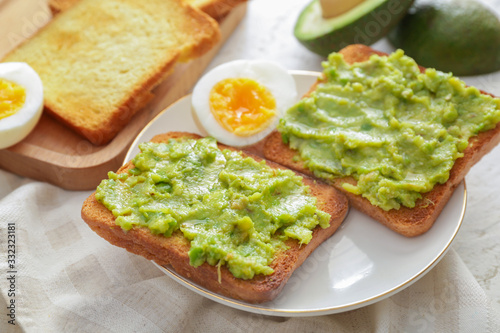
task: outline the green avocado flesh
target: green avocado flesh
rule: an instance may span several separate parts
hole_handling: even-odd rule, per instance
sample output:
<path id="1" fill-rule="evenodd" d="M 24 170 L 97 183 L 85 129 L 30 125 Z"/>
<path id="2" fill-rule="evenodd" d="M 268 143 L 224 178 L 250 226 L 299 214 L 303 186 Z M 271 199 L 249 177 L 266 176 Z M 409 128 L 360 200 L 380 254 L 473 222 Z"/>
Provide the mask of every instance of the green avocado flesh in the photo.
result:
<path id="1" fill-rule="evenodd" d="M 468 0 L 440 0 L 436 1 L 417 1 L 404 18 L 388 36 L 394 46 L 402 49 L 422 66 L 435 68 L 442 71 L 451 72 L 455 75 L 476 75 L 488 73 L 500 70 L 500 19 L 489 9 L 478 1 Z"/>
<path id="2" fill-rule="evenodd" d="M 407 10 L 412 5 L 413 0 L 366 0 L 350 10 L 338 16 L 326 19 L 322 17 L 322 10 L 319 0 L 313 0 L 301 13 L 298 18 L 294 30 L 294 34 L 300 43 L 310 50 L 318 54 L 327 57 L 332 51 L 337 51 L 351 44 L 361 44 L 370 45 L 385 36 L 404 16 Z"/>
<path id="3" fill-rule="evenodd" d="M 108 173 L 109 179 L 103 180 L 97 189 L 95 197 L 116 216 L 116 224 L 126 231 L 136 226 L 149 228 L 153 234 L 161 234 L 168 237 L 178 230 L 190 241 L 190 264 L 196 267 L 206 262 L 211 265 L 226 265 L 236 278 L 251 279 L 256 274 L 272 275 L 273 270 L 269 265 L 277 252 L 287 249 L 283 241 L 289 238 L 297 239 L 300 244 L 306 244 L 312 239 L 312 230 L 319 224 L 323 229 L 329 226 L 330 215 L 318 209 L 316 199 L 309 192 L 309 188 L 302 183 L 302 178 L 289 170 L 273 169 L 265 164 L 230 150 L 219 150 L 216 141 L 210 137 L 197 140 L 189 139 L 176 140 L 172 139 L 165 143 L 142 143 L 139 147 L 141 151 L 133 160 L 134 168 L 125 173 Z"/>
<path id="4" fill-rule="evenodd" d="M 421 74 L 415 61 L 399 50 L 387 57 L 374 55 L 367 61 L 348 65 L 341 54 L 333 53 L 323 65 L 326 81 L 318 85 L 317 89 L 286 112 L 278 127 L 284 141 L 299 153 L 299 157 L 316 176 L 326 179 L 349 176 L 357 180 L 357 185 L 343 184 L 344 189 L 367 198 L 373 204 L 385 210 L 398 209 L 402 206 L 414 207 L 421 194 L 430 191 L 435 184 L 446 182 L 455 160 L 462 156 L 470 137 L 484 131 L 494 128 L 500 120 L 500 99 L 483 94 L 475 87 L 466 87 L 463 81 L 450 75 L 430 68 Z"/>

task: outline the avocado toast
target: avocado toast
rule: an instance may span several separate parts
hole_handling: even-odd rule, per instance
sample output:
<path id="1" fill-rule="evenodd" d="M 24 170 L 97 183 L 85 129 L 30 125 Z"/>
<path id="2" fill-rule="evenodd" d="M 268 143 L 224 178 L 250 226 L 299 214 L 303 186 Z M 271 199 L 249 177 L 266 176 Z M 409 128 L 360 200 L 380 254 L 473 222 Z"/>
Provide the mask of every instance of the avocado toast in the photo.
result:
<path id="1" fill-rule="evenodd" d="M 125 231 L 117 222 L 117 218 L 112 212 L 96 199 L 96 193 L 92 194 L 83 204 L 82 217 L 89 226 L 98 234 L 112 244 L 122 247 L 133 253 L 138 254 L 161 265 L 169 265 L 180 275 L 187 278 L 205 288 L 222 295 L 253 303 L 258 303 L 271 300 L 277 296 L 295 269 L 299 267 L 312 251 L 337 230 L 347 213 L 348 207 L 346 198 L 332 187 L 307 177 L 303 177 L 303 184 L 309 186 L 310 194 L 317 199 L 317 208 L 330 215 L 328 227 L 319 225 L 312 230 L 312 237 L 307 244 L 301 244 L 296 239 L 288 238 L 284 240 L 284 247 L 279 247 L 268 266 L 274 271 L 270 274 L 257 274 L 251 278 L 238 278 L 228 269 L 227 265 L 216 264 L 212 265 L 207 262 L 197 265 L 193 265 L 193 254 L 189 252 L 192 247 L 189 240 L 179 230 L 175 230 L 169 237 L 153 232 L 147 227 L 137 225 Z M 167 142 L 171 139 L 181 140 L 194 139 L 200 139 L 199 135 L 177 132 L 171 132 L 154 137 L 152 142 Z M 134 169 L 134 164 L 128 163 L 118 171 L 118 175 L 122 174 Z M 268 166 L 276 170 L 285 168 L 276 164 L 267 162 Z M 219 149 L 225 149 L 229 147 L 219 145 Z M 260 161 L 260 158 L 252 156 L 253 160 Z M 240 229 L 241 224 L 231 232 Z M 220 201 L 221 206 L 227 203 Z M 215 219 L 221 217 L 216 214 Z M 242 156 L 251 156 L 246 154 Z"/>
<path id="2" fill-rule="evenodd" d="M 342 177 L 331 177 L 327 181 L 345 194 L 353 207 L 368 215 L 393 230 L 408 237 L 417 236 L 427 231 L 432 225 L 440 213 L 456 187 L 464 178 L 469 169 L 483 156 L 500 142 L 500 126 L 498 122 L 494 127 L 471 137 L 468 141 L 467 148 L 460 153 L 464 155 L 456 160 L 445 182 L 435 184 L 431 190 L 420 194 L 421 198 L 416 200 L 413 207 L 402 206 L 398 209 L 383 209 L 373 204 L 366 198 L 355 191 L 357 181 L 352 176 Z M 292 149 L 283 141 L 281 133 L 275 132 L 269 136 L 264 145 L 264 157 L 308 175 L 315 175 L 312 171 L 306 167 L 303 161 L 297 156 L 297 151 Z M 375 54 L 384 55 L 364 45 L 353 45 L 343 49 L 340 53 L 348 64 L 365 61 Z M 310 90 L 312 91 L 316 88 L 317 84 Z M 389 80 L 386 76 L 385 80 Z"/>

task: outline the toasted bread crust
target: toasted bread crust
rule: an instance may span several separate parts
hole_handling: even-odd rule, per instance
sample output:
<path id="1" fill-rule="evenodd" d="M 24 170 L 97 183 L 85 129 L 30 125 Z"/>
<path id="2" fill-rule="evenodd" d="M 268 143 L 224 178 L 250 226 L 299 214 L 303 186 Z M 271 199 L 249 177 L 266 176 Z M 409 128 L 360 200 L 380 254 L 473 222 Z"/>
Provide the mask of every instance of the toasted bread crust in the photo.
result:
<path id="1" fill-rule="evenodd" d="M 344 190 L 342 184 L 347 182 L 355 185 L 355 180 L 351 177 L 338 178 L 328 182 L 347 196 L 351 206 L 364 213 L 396 232 L 408 237 L 418 236 L 430 229 L 453 193 L 454 189 L 458 186 L 472 166 L 500 142 L 500 122 L 494 129 L 484 132 L 471 138 L 462 158 L 457 159 L 450 173 L 450 177 L 446 183 L 437 185 L 429 192 L 423 194 L 423 198 L 417 201 L 414 208 L 403 207 L 386 211 L 372 204 L 360 195 L 353 194 Z M 269 135 L 264 144 L 263 155 L 268 159 L 313 177 L 313 174 L 299 161 L 294 161 L 295 152 L 282 142 L 281 136 L 277 131 Z M 365 61 L 373 54 L 384 55 L 384 53 L 376 51 L 364 45 L 352 45 L 340 50 L 346 62 L 351 63 Z"/>
<path id="2" fill-rule="evenodd" d="M 242 3 L 248 0 L 184 0 L 189 4 L 198 8 L 212 17 L 217 20 L 223 19 L 233 8 Z"/>
<path id="3" fill-rule="evenodd" d="M 78 0 L 48 0 L 47 3 L 52 15 L 55 15 L 72 7 Z"/>
<path id="4" fill-rule="evenodd" d="M 223 18 L 235 7 L 241 3 L 248 1 L 246 0 L 183 0 L 188 4 L 194 7 L 198 8 L 213 18 L 219 20 Z M 50 9 L 53 15 L 57 14 L 72 7 L 76 2 L 81 0 L 49 0 L 48 3 Z"/>
<path id="5" fill-rule="evenodd" d="M 308 177 L 304 177 L 304 183 L 310 187 L 312 195 L 318 198 L 318 207 L 331 215 L 330 227 L 323 229 L 318 226 L 313 231 L 313 237 L 309 244 L 300 246 L 297 241 L 291 239 L 286 242 L 289 249 L 277 255 L 270 266 L 274 269 L 274 273 L 268 276 L 258 275 L 250 280 L 246 280 L 235 278 L 224 265 L 220 270 L 220 282 L 217 268 L 206 263 L 196 268 L 189 264 L 188 252 L 190 247 L 188 240 L 184 238 L 179 230 L 170 237 L 154 235 L 145 227 L 136 227 L 127 232 L 123 231 L 120 226 L 115 224 L 115 218 L 110 211 L 95 199 L 95 193 L 85 200 L 82 209 L 82 218 L 94 231 L 114 245 L 122 247 L 133 253 L 140 255 L 161 265 L 171 265 L 178 274 L 189 279 L 205 288 L 222 295 L 252 303 L 258 303 L 271 300 L 277 296 L 295 269 L 299 267 L 312 251 L 335 232 L 341 224 L 348 211 L 347 199 L 332 187 Z M 180 132 L 171 132 L 152 138 L 153 142 L 164 142 L 171 138 L 187 137 L 196 139 L 201 137 L 193 134 Z M 117 172 L 123 172 L 134 166 L 129 162 Z M 271 167 L 284 169 L 284 167 L 271 162 L 266 162 Z M 246 154 L 257 160 L 261 158 Z M 231 148 L 219 144 L 220 148 Z"/>

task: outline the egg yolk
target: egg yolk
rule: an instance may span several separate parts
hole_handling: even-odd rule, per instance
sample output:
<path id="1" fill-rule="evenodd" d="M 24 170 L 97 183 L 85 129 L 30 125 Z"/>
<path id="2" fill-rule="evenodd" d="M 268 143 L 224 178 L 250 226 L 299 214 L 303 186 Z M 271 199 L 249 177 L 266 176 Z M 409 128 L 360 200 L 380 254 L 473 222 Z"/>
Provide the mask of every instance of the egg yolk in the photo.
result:
<path id="1" fill-rule="evenodd" d="M 2 79 L 0 79 L 0 119 L 8 117 L 16 113 L 24 105 L 26 97 L 25 89 L 21 86 L 15 83 Z"/>
<path id="2" fill-rule="evenodd" d="M 276 103 L 275 99 L 268 89 L 253 79 L 243 78 L 229 78 L 221 81 L 214 85 L 210 93 L 209 101 L 212 114 L 222 127 L 236 135 L 245 137 L 255 134 L 265 129 L 272 121 L 276 114 Z"/>

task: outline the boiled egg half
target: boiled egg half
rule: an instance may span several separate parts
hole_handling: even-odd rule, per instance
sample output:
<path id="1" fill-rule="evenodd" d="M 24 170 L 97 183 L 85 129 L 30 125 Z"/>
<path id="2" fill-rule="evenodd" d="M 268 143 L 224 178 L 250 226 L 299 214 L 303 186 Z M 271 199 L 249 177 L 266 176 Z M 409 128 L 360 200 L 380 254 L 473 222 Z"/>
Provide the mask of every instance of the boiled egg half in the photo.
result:
<path id="1" fill-rule="evenodd" d="M 7 62 L 5 63 L 0 63 L 0 150 L 9 147 L 19 142 L 27 136 L 33 129 L 37 123 L 41 115 L 43 107 L 43 87 L 41 79 L 38 75 L 28 64 L 20 62 Z"/>
<path id="2" fill-rule="evenodd" d="M 236 60 L 216 67 L 203 76 L 194 87 L 192 97 L 192 104 L 196 117 L 208 134 L 223 144 L 239 147 L 253 144 L 262 139 L 274 130 L 283 112 L 295 102 L 297 97 L 297 91 L 295 81 L 288 71 L 276 63 L 262 60 Z"/>

